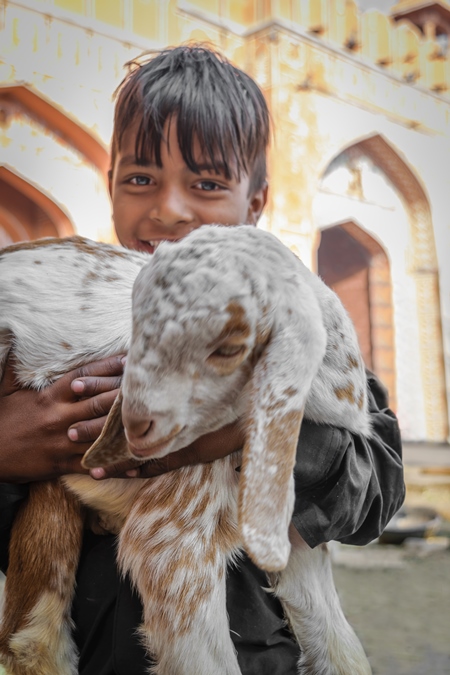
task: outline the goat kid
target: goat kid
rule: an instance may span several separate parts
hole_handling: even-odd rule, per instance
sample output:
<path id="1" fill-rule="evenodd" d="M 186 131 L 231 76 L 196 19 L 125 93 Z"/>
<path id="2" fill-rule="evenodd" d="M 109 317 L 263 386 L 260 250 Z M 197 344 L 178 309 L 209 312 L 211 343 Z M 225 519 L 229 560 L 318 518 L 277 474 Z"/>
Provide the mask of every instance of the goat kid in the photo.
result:
<path id="1" fill-rule="evenodd" d="M 234 227 L 203 226 L 177 243 L 162 243 L 152 256 L 74 237 L 66 240 L 49 239 L 16 245 L 0 251 L 0 375 L 10 349 L 14 351 L 19 382 L 39 389 L 71 369 L 92 360 L 129 350 L 122 388 L 101 435 L 84 457 L 85 467 L 104 466 L 132 456 L 138 460 L 162 457 L 239 418 L 247 433 L 243 451 L 206 465 L 186 467 L 158 478 L 98 481 L 78 474 L 30 485 L 30 496 L 16 518 L 12 534 L 0 640 L 0 661 L 11 675 L 76 675 L 77 663 L 70 616 L 85 508 L 96 511 L 105 528 L 119 534 L 118 564 L 139 591 L 144 610 L 141 638 L 155 662 L 148 670 L 156 675 L 240 675 L 237 657 L 230 638 L 225 605 L 226 563 L 237 558 L 241 547 L 267 575 L 272 592 L 278 596 L 302 651 L 298 667 L 300 675 L 367 675 L 371 670 L 358 640 L 343 615 L 333 582 L 327 546 L 310 549 L 290 523 L 294 501 L 293 468 L 302 417 L 369 435 L 365 373 L 352 324 L 336 296 L 272 235 L 249 226 Z"/>

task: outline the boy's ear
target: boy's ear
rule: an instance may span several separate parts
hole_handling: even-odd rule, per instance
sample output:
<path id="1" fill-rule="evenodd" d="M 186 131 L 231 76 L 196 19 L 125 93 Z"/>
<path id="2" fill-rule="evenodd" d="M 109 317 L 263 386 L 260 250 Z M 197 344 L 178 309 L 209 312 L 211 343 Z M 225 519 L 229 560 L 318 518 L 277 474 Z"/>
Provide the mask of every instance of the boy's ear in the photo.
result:
<path id="1" fill-rule="evenodd" d="M 247 220 L 247 224 L 256 225 L 266 204 L 267 200 L 268 192 L 268 185 L 266 181 L 264 185 L 251 196 L 248 209 Z"/>
<path id="2" fill-rule="evenodd" d="M 112 198 L 112 183 L 113 173 L 112 166 L 108 171 L 107 175 L 108 179 L 108 188 L 110 197 Z"/>

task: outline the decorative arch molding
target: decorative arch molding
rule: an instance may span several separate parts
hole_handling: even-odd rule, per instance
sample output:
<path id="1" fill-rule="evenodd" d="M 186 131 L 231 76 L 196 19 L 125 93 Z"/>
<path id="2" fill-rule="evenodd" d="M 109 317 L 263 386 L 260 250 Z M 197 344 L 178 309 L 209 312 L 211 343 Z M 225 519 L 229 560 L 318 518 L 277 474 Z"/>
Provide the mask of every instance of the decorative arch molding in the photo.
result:
<path id="1" fill-rule="evenodd" d="M 74 228 L 69 218 L 63 210 L 51 198 L 36 187 L 13 171 L 4 166 L 0 166 L 0 182 L 9 186 L 16 192 L 24 197 L 39 208 L 39 212 L 45 216 L 47 221 L 47 225 L 53 235 L 61 237 L 70 236 L 74 233 Z M 19 229 L 17 226 L 17 219 L 10 210 L 8 221 L 5 220 L 5 213 L 2 222 L 5 226 L 5 229 L 16 242 L 25 239 L 31 239 L 44 235 L 25 223 L 21 222 Z M 3 207 L 2 212 L 6 210 Z"/>
<path id="2" fill-rule="evenodd" d="M 448 438 L 448 421 L 440 298 L 438 268 L 431 212 L 426 192 L 420 182 L 399 151 L 380 135 L 376 134 L 354 142 L 340 152 L 364 154 L 385 174 L 397 191 L 404 204 L 410 227 L 412 247 L 409 262 L 409 270 L 416 283 L 417 295 L 422 377 L 427 439 L 441 442 Z"/>
<path id="3" fill-rule="evenodd" d="M 59 109 L 51 102 L 25 85 L 0 86 L 0 108 L 2 103 L 6 106 L 2 115 L 8 115 L 8 107 L 13 113 L 21 109 L 28 115 L 63 139 L 83 156 L 100 171 L 106 182 L 110 161 L 109 152 L 92 134 L 81 125 Z"/>
<path id="4" fill-rule="evenodd" d="M 30 239 L 28 230 L 23 225 L 18 218 L 8 210 L 0 206 L 0 230 L 3 230 L 6 235 L 6 241 L 10 240 L 14 243 Z"/>

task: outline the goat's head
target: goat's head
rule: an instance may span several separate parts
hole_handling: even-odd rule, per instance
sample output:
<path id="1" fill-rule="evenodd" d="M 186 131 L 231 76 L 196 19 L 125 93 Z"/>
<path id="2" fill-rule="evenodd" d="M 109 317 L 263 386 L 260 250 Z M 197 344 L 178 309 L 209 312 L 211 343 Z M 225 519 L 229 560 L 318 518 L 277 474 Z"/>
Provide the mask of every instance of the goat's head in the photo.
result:
<path id="1" fill-rule="evenodd" d="M 123 435 L 121 441 L 120 406 L 128 444 L 127 456 L 138 458 L 162 457 L 187 445 L 201 435 L 241 417 L 246 431 L 240 487 L 240 525 L 246 548 L 257 564 L 267 570 L 283 569 L 289 554 L 287 531 L 293 508 L 292 472 L 299 430 L 306 396 L 324 355 L 326 338 L 319 307 L 309 285 L 300 282 L 293 255 L 272 236 L 249 227 L 225 228 L 206 226 L 194 232 L 180 242 L 160 245 L 149 264 L 141 270 L 133 289 L 133 334 L 123 382 L 123 401 L 116 404 L 104 432 L 85 458 L 85 464 L 92 467 L 123 460 Z M 111 448 L 122 447 L 122 455 L 115 450 L 111 453 Z"/>

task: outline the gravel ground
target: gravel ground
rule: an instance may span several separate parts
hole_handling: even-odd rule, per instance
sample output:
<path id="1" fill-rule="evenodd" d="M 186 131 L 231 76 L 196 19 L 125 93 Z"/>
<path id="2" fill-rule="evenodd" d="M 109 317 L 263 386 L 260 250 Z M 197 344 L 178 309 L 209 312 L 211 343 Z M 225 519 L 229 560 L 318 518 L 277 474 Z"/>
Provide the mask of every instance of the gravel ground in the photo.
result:
<path id="1" fill-rule="evenodd" d="M 427 550 L 394 546 L 371 545 L 361 550 L 340 547 L 336 549 L 334 570 L 335 580 L 345 613 L 361 640 L 371 663 L 374 675 L 450 675 L 450 550 Z M 445 545 L 445 539 L 439 542 Z"/>

